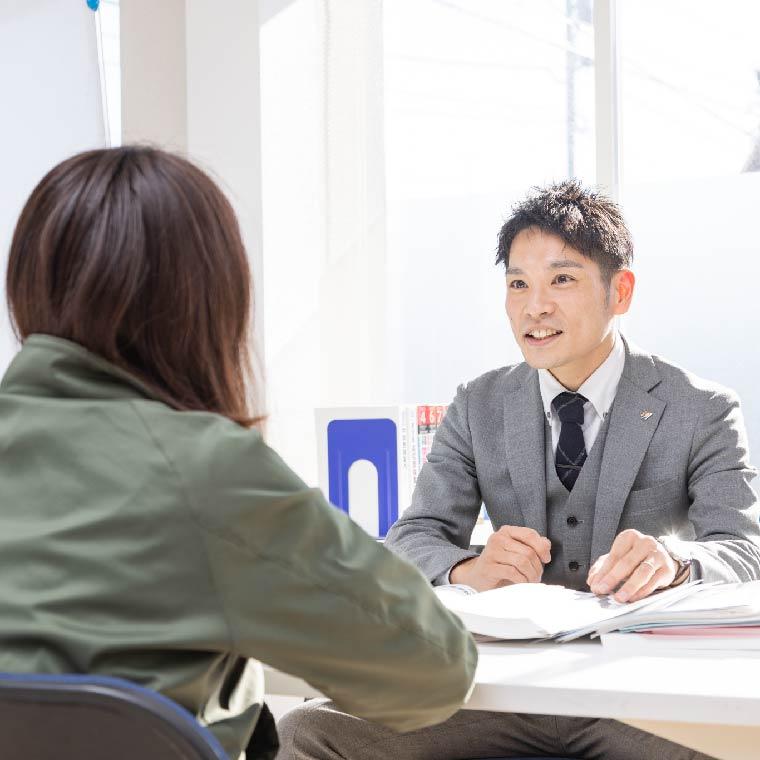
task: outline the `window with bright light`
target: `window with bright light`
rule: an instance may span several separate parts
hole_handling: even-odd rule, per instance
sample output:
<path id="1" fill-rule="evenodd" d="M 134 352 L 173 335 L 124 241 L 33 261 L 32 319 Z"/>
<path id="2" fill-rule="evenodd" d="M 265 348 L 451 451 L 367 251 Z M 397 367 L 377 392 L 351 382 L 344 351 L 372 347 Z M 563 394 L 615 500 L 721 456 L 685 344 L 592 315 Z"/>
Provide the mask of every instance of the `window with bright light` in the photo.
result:
<path id="1" fill-rule="evenodd" d="M 760 26 L 760 4 L 752 0 L 695 3 L 688 0 L 625 0 L 620 4 L 619 29 L 622 57 L 622 140 L 623 178 L 629 183 L 735 176 L 743 172 L 760 170 L 760 50 L 757 39 Z"/>
<path id="2" fill-rule="evenodd" d="M 389 289 L 395 332 L 389 361 L 396 363 L 397 392 L 403 401 L 449 402 L 457 385 L 487 370 L 521 358 L 505 318 L 503 273 L 494 266 L 497 233 L 511 207 L 533 187 L 575 176 L 590 184 L 595 180 L 594 44 L 592 3 L 588 0 L 388 0 L 384 2 L 385 135 L 388 261 L 391 273 Z"/>
<path id="3" fill-rule="evenodd" d="M 624 323 L 628 334 L 644 347 L 680 363 L 693 372 L 738 390 L 741 397 L 755 461 L 760 450 L 760 405 L 756 379 L 760 372 L 760 355 L 746 341 L 758 319 L 756 284 L 760 275 L 760 238 L 757 221 L 760 204 L 760 59 L 756 30 L 760 27 L 760 5 L 752 0 L 729 0 L 719 3 L 693 3 L 681 0 L 626 0 L 618 4 L 621 45 L 622 205 L 633 231 L 638 290 L 633 310 Z"/>
<path id="4" fill-rule="evenodd" d="M 520 357 L 504 315 L 504 273 L 494 266 L 496 236 L 511 206 L 533 186 L 576 175 L 589 184 L 595 180 L 593 7 L 590 0 L 362 0 L 348 4 L 294 0 L 288 3 L 260 2 L 261 48 L 265 327 L 272 442 L 307 480 L 315 482 L 314 407 L 358 404 L 449 403 L 459 383 Z"/>
<path id="5" fill-rule="evenodd" d="M 504 315 L 504 274 L 493 265 L 497 233 L 511 207 L 532 187 L 574 176 L 593 186 L 602 167 L 597 167 L 596 103 L 611 110 L 615 102 L 595 99 L 595 33 L 593 0 L 357 0 L 347 3 L 312 0 L 261 0 L 265 330 L 273 443 L 310 483 L 316 480 L 313 410 L 319 406 L 402 403 L 448 403 L 458 385 L 489 369 L 522 359 Z M 755 400 L 760 353 L 747 349 L 737 337 L 756 322 L 754 284 L 760 274 L 760 244 L 755 221 L 760 203 L 760 54 L 754 38 L 760 25 L 760 6 L 752 0 L 697 4 L 682 0 L 620 0 L 616 4 L 620 59 L 619 106 L 622 207 L 634 233 L 637 294 L 623 330 L 638 344 L 740 392 L 752 441 L 760 445 L 760 399 Z"/>

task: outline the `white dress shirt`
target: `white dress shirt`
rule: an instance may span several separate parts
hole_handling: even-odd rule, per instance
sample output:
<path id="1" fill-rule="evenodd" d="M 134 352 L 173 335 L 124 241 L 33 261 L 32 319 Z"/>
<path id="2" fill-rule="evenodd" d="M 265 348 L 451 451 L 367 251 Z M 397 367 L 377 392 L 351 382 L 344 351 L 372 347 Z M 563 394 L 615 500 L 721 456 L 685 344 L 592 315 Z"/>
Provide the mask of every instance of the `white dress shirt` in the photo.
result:
<path id="1" fill-rule="evenodd" d="M 606 359 L 580 387 L 577 392 L 589 400 L 584 405 L 584 422 L 582 426 L 586 451 L 590 452 L 603 422 L 612 406 L 625 363 L 625 352 L 622 339 L 616 334 L 612 350 Z M 545 415 L 550 424 L 552 437 L 552 451 L 556 453 L 561 427 L 561 421 L 551 406 L 552 401 L 558 394 L 569 391 L 547 369 L 538 369 L 539 385 Z"/>

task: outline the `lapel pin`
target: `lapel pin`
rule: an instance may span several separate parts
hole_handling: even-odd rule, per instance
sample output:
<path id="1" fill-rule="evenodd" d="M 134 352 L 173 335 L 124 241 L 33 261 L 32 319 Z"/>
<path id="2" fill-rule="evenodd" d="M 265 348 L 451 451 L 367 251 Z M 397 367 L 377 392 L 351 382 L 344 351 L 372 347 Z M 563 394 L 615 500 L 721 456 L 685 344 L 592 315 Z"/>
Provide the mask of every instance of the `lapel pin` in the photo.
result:
<path id="1" fill-rule="evenodd" d="M 651 417 L 653 413 L 650 411 L 645 410 L 640 413 L 641 418 L 645 420 L 649 419 Z"/>

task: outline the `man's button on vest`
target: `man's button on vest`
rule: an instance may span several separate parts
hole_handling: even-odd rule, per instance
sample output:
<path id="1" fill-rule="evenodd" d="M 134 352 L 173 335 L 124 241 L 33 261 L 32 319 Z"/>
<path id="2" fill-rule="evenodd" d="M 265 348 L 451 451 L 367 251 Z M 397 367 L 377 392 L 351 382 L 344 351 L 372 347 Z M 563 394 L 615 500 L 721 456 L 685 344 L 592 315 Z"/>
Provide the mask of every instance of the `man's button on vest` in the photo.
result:
<path id="1" fill-rule="evenodd" d="M 578 562 L 576 561 L 570 561 L 568 565 L 569 569 L 572 571 L 576 571 L 578 570 L 580 566 Z"/>
<path id="2" fill-rule="evenodd" d="M 578 519 L 574 516 L 569 516 L 566 521 L 567 525 L 571 527 L 575 527 L 578 523 Z"/>

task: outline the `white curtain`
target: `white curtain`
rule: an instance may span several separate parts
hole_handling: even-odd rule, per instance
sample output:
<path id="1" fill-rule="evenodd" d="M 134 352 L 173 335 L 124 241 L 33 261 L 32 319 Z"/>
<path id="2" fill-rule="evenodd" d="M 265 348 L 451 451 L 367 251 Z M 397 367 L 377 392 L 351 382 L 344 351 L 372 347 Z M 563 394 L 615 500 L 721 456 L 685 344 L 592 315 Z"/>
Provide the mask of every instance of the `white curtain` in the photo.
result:
<path id="1" fill-rule="evenodd" d="M 383 125 L 382 0 L 295 0 L 288 2 L 271 0 L 260 3 L 261 45 L 262 144 L 265 335 L 270 441 L 307 482 L 317 483 L 314 411 L 316 407 L 380 403 L 388 400 L 387 323 Z"/>

